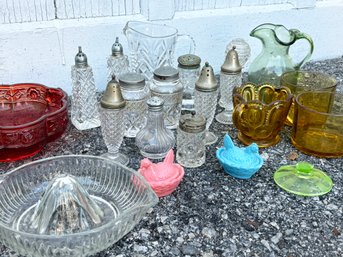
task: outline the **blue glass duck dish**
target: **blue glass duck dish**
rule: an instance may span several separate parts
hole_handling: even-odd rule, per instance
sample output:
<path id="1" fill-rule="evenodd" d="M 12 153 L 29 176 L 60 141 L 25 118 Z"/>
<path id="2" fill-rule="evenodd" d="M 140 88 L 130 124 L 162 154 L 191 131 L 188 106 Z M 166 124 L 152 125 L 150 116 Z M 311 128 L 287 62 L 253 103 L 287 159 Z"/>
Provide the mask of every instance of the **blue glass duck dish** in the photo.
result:
<path id="1" fill-rule="evenodd" d="M 249 179 L 261 168 L 263 164 L 263 160 L 258 151 L 258 147 L 256 143 L 253 143 L 247 147 L 241 148 L 235 146 L 232 141 L 229 135 L 224 135 L 224 147 L 219 148 L 216 152 L 216 156 L 224 170 L 228 174 L 236 178 L 243 179 Z"/>

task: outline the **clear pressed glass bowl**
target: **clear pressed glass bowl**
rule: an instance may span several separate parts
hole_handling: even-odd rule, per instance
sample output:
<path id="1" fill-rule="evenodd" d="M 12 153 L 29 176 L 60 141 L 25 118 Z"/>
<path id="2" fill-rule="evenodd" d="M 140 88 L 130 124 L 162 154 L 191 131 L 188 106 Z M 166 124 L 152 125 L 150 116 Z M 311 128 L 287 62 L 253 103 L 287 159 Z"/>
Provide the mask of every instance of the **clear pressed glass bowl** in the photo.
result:
<path id="1" fill-rule="evenodd" d="M 141 219 L 148 209 L 157 203 L 158 199 L 156 195 L 148 184 L 140 174 L 118 163 L 99 157 L 70 155 L 39 160 L 22 166 L 5 175 L 0 184 L 0 238 L 2 243 L 21 255 L 32 257 L 43 257 L 67 256 L 80 257 L 92 255 L 112 245 L 132 229 Z M 42 216 L 42 212 L 50 214 L 46 220 L 50 221 L 47 229 L 36 229 L 37 225 L 44 228 L 48 226 L 41 220 L 32 218 Z M 101 220 L 96 220 L 95 225 L 88 221 L 94 216 L 90 207 L 101 213 Z M 86 191 L 88 196 L 81 196 Z M 61 218 L 61 213 L 67 215 Z M 43 211 L 35 206 L 42 207 Z M 84 199 L 89 202 L 84 204 Z"/>
<path id="2" fill-rule="evenodd" d="M 0 162 L 7 162 L 22 159 L 33 155 L 40 151 L 47 143 L 56 139 L 62 135 L 68 124 L 67 94 L 61 89 L 50 88 L 40 84 L 28 83 L 8 85 L 0 85 Z"/>

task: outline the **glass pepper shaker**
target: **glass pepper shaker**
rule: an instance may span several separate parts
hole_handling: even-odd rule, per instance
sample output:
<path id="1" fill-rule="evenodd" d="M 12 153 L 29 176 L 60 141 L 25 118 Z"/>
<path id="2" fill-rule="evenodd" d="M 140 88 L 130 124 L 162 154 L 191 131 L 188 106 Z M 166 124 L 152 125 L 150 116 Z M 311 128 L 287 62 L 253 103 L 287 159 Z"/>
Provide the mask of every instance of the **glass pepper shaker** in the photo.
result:
<path id="1" fill-rule="evenodd" d="M 195 115 L 195 111 L 190 114 L 186 114 L 181 116 L 178 129 L 177 130 L 177 148 L 176 159 L 178 163 L 185 167 L 193 168 L 198 167 L 205 163 L 206 154 L 205 153 L 205 138 L 206 124 L 206 120 L 203 116 L 199 115 Z"/>
<path id="2" fill-rule="evenodd" d="M 121 44 L 119 43 L 119 39 L 117 36 L 115 42 L 112 46 L 112 54 L 108 57 L 107 61 L 108 77 L 108 81 L 111 81 L 113 76 L 114 76 L 118 77 L 124 73 L 128 72 L 129 63 L 128 58 L 123 52 L 123 48 Z"/>
<path id="3" fill-rule="evenodd" d="M 145 126 L 146 122 L 147 107 L 146 102 L 150 97 L 150 91 L 148 86 L 146 86 L 145 79 L 143 75 L 137 73 L 133 73 L 125 73 L 119 77 L 119 81 L 121 88 L 122 94 L 126 102 L 126 110 L 124 122 L 125 126 L 125 137 L 136 137 L 137 133 Z"/>
<path id="4" fill-rule="evenodd" d="M 152 159 L 159 159 L 164 157 L 170 149 L 174 147 L 175 143 L 175 139 L 172 131 L 166 128 L 164 124 L 163 111 L 164 100 L 158 97 L 153 97 L 147 100 L 148 109 L 147 122 L 145 127 L 137 133 L 136 138 L 136 144 L 140 150 L 141 154 L 145 157 Z"/>
<path id="5" fill-rule="evenodd" d="M 181 109 L 183 92 L 183 87 L 179 79 L 179 74 L 178 70 L 172 67 L 168 66 L 162 66 L 154 71 L 154 76 L 150 88 L 152 96 L 158 96 L 164 100 L 164 118 L 165 126 L 170 129 L 174 129 L 177 127 L 181 113 Z"/>
<path id="6" fill-rule="evenodd" d="M 227 55 L 224 63 L 221 67 L 220 78 L 220 96 L 219 105 L 225 109 L 216 115 L 216 119 L 219 123 L 226 124 L 232 124 L 232 116 L 233 108 L 232 93 L 234 86 L 241 86 L 242 82 L 242 74 L 241 72 L 242 68 L 239 62 L 237 50 L 236 52 L 234 45 L 230 51 L 229 51 Z"/>
<path id="7" fill-rule="evenodd" d="M 201 61 L 200 57 L 197 56 L 192 54 L 185 54 L 187 55 L 183 55 L 178 58 L 178 66 L 180 81 L 184 87 L 182 103 L 182 109 L 185 110 L 194 110 L 194 91 L 195 83 L 197 80 L 199 76 L 200 72 L 200 65 Z"/>
<path id="8" fill-rule="evenodd" d="M 92 68 L 88 65 L 87 56 L 82 51 L 81 47 L 79 45 L 79 51 L 75 58 L 75 65 L 73 65 L 71 69 L 72 87 L 71 115 L 71 120 L 73 125 L 79 130 L 84 130 L 94 128 L 100 126 L 100 120 L 97 105 L 96 88 L 94 80 Z"/>
<path id="9" fill-rule="evenodd" d="M 126 103 L 122 95 L 119 83 L 113 78 L 108 84 L 100 103 L 100 107 L 101 129 L 104 140 L 106 145 L 109 151 L 101 156 L 118 162 L 126 166 L 129 162 L 129 158 L 125 155 L 119 152 L 120 145 L 121 145 L 123 140 L 125 129 L 124 121 L 125 107 Z"/>
<path id="10" fill-rule="evenodd" d="M 206 125 L 205 144 L 208 145 L 212 144 L 216 142 L 218 138 L 213 132 L 209 132 L 209 128 L 212 123 L 215 113 L 217 103 L 218 93 L 218 83 L 216 79 L 214 74 L 213 69 L 207 61 L 203 67 L 199 78 L 195 85 L 195 110 L 197 114 L 203 115 L 206 119 Z"/>

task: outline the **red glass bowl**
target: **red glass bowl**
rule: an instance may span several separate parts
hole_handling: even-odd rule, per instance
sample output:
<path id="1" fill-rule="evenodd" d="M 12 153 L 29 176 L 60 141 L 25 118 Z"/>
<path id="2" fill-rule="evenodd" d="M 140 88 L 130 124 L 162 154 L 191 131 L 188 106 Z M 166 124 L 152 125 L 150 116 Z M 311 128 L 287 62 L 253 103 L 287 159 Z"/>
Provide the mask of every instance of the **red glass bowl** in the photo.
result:
<path id="1" fill-rule="evenodd" d="M 37 153 L 43 148 L 45 144 L 54 140 L 61 136 L 65 130 L 68 124 L 67 94 L 61 89 L 50 88 L 40 84 L 27 83 L 22 84 L 6 85 L 0 85 L 0 162 L 9 162 L 29 157 Z"/>

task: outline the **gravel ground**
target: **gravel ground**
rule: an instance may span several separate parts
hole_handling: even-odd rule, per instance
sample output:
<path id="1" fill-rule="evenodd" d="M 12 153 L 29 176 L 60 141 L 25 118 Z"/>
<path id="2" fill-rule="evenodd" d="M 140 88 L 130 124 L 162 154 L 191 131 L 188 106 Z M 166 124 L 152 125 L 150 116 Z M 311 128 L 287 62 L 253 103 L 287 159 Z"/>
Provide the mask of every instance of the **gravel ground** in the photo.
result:
<path id="1" fill-rule="evenodd" d="M 171 195 L 161 199 L 158 203 L 131 232 L 110 248 L 94 256 L 97 257 L 189 256 L 213 257 L 218 256 L 253 256 L 270 257 L 275 256 L 296 257 L 305 256 L 328 257 L 343 256 L 343 224 L 342 220 L 343 208 L 343 158 L 327 159 L 308 156 L 296 150 L 289 141 L 290 128 L 285 127 L 281 134 L 282 140 L 275 146 L 259 150 L 265 162 L 260 171 L 249 180 L 238 180 L 225 174 L 215 158 L 215 150 L 223 144 L 223 136 L 228 132 L 238 146 L 242 146 L 237 139 L 237 130 L 232 126 L 221 125 L 215 121 L 210 128 L 220 138 L 216 144 L 208 147 L 206 164 L 197 169 L 185 169 L 185 177 L 176 191 Z M 325 196 L 307 198 L 291 195 L 277 187 L 272 178 L 274 171 L 283 164 L 294 164 L 299 161 L 308 161 L 331 176 L 335 184 L 333 190 Z M 99 128 L 88 131 L 80 132 L 70 125 L 67 132 L 58 140 L 47 145 L 44 150 L 34 157 L 27 160 L 4 164 L 0 164 L 0 174 L 24 163 L 47 157 L 65 154 L 83 154 L 98 155 L 106 151 Z M 339 81 L 343 82 L 343 57 L 309 64 L 304 68 L 324 72 L 335 75 Z M 121 150 L 130 156 L 130 167 L 137 169 L 142 158 L 132 139 L 126 139 Z M 13 252 L 0 244 L 0 254 L 5 257 L 12 256 Z M 342 84 L 337 89 L 343 91 Z"/>

